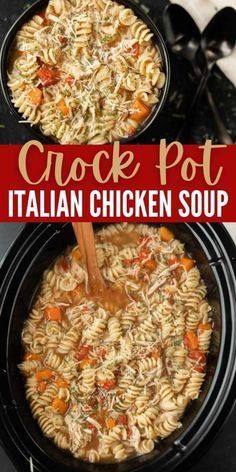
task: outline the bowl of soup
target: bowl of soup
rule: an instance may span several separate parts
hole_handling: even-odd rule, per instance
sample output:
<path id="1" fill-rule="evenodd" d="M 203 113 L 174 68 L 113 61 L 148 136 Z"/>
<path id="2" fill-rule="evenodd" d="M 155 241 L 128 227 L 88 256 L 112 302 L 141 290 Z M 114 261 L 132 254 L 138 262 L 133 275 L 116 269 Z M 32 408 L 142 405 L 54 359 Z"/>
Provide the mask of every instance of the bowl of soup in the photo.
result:
<path id="1" fill-rule="evenodd" d="M 123 2 L 92 0 L 88 2 L 53 0 L 39 0 L 22 15 L 12 27 L 3 44 L 1 58 L 1 81 L 5 97 L 11 110 L 20 122 L 26 122 L 41 134 L 47 140 L 64 144 L 106 144 L 117 140 L 128 142 L 136 138 L 146 130 L 160 113 L 167 96 L 170 78 L 170 65 L 165 43 L 157 27 L 147 15 L 134 3 L 128 0 Z"/>

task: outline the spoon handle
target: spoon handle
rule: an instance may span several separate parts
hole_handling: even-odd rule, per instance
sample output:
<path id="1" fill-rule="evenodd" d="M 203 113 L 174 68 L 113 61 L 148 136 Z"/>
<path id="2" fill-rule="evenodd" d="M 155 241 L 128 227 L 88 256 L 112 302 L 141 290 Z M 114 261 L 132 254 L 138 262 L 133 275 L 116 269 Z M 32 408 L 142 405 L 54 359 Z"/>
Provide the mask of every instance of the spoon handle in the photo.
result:
<path id="1" fill-rule="evenodd" d="M 182 127 L 177 136 L 176 140 L 178 141 L 182 141 L 186 140 L 186 137 L 189 130 L 192 124 L 193 119 L 195 115 L 196 108 L 199 103 L 200 99 L 208 81 L 211 70 L 211 68 L 205 68 L 200 82 L 189 109 L 186 116 L 185 121 Z"/>
<path id="2" fill-rule="evenodd" d="M 77 223 L 72 223 L 76 238 L 81 252 L 83 263 L 86 265 L 88 273 L 90 287 L 92 294 L 96 296 L 101 295 L 105 287 L 105 283 L 101 273 L 98 265 L 96 252 L 95 239 L 93 230 L 92 223 L 86 222 L 75 222 Z"/>
<path id="3" fill-rule="evenodd" d="M 216 105 L 212 96 L 211 92 L 207 86 L 206 88 L 206 95 L 208 102 L 209 107 L 211 111 L 215 124 L 216 127 L 219 140 L 220 143 L 229 145 L 234 143 L 226 128 L 221 117 L 218 109 Z M 201 69 L 197 63 L 193 63 L 193 69 L 195 74 L 197 78 L 201 77 L 202 73 Z"/>

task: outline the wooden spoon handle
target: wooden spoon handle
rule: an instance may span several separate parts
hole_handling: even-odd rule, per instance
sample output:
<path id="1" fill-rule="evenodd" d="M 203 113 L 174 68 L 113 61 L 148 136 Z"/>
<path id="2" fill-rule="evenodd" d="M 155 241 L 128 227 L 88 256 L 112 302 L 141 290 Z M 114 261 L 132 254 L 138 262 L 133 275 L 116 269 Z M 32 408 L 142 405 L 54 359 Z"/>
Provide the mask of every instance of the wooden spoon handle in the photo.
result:
<path id="1" fill-rule="evenodd" d="M 78 244 L 82 259 L 83 264 L 87 265 L 86 255 L 86 251 L 84 241 L 84 239 L 82 227 L 82 223 L 72 223 L 72 224 L 76 238 Z"/>
<path id="2" fill-rule="evenodd" d="M 97 260 L 94 234 L 93 230 L 92 223 L 73 223 L 73 227 L 80 249 L 82 258 L 87 266 L 88 273 L 91 290 L 94 296 L 101 295 L 105 288 L 105 283 L 99 269 Z"/>
<path id="3" fill-rule="evenodd" d="M 105 283 L 99 269 L 97 259 L 95 241 L 93 228 L 91 223 L 81 223 L 86 251 L 87 261 L 87 266 L 89 278 L 90 283 L 92 291 L 94 295 L 101 294 L 105 287 Z"/>

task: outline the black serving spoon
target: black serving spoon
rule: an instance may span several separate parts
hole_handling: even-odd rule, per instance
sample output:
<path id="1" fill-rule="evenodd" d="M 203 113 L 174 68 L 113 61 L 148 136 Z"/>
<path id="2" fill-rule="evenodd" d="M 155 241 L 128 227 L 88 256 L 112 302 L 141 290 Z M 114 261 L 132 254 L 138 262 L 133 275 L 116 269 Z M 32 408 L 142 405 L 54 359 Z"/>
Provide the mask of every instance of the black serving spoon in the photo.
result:
<path id="1" fill-rule="evenodd" d="M 236 38 L 236 10 L 230 7 L 226 7 L 219 11 L 213 18 L 202 33 L 201 42 L 201 48 L 204 53 L 205 67 L 196 93 L 189 110 L 184 124 L 177 137 L 178 140 L 183 140 L 191 124 L 201 97 L 205 88 L 213 67 L 219 59 L 229 56 L 232 52 L 235 46 Z"/>
<path id="2" fill-rule="evenodd" d="M 184 125 L 178 135 L 177 139 L 183 139 L 190 127 L 197 105 L 206 85 L 213 66 L 220 58 L 225 57 L 231 53 L 235 44 L 235 33 L 234 26 L 236 19 L 236 12 L 233 8 L 227 7 L 218 12 L 206 28 L 201 36 L 197 26 L 189 14 L 182 7 L 175 5 L 171 5 L 165 10 L 164 19 L 164 23 L 167 39 L 174 52 L 182 55 L 186 59 L 190 61 L 198 78 L 201 73 L 197 63 L 197 54 L 199 57 L 200 45 L 204 53 L 204 71 L 196 93 L 187 115 Z M 207 93 L 209 104 L 213 114 L 219 134 L 219 138 L 223 143 L 232 144 L 232 140 L 229 135 L 221 119 L 210 92 Z"/>
<path id="3" fill-rule="evenodd" d="M 184 8 L 176 4 L 170 4 L 165 9 L 163 19 L 166 37 L 168 43 L 174 53 L 183 57 L 190 62 L 197 78 L 201 78 L 202 72 L 197 61 L 197 53 L 199 53 L 201 42 L 201 34 L 199 29 L 192 17 Z M 219 141 L 225 144 L 234 144 L 221 118 L 212 96 L 208 88 L 206 86 L 206 94 L 208 102 L 217 129 Z"/>
<path id="4" fill-rule="evenodd" d="M 200 31 L 197 26 L 190 14 L 182 7 L 176 4 L 170 4 L 165 8 L 163 17 L 163 21 L 167 43 L 168 43 L 174 53 L 183 56 L 187 60 L 195 67 L 196 61 L 196 55 L 199 48 L 200 47 L 201 37 Z"/>

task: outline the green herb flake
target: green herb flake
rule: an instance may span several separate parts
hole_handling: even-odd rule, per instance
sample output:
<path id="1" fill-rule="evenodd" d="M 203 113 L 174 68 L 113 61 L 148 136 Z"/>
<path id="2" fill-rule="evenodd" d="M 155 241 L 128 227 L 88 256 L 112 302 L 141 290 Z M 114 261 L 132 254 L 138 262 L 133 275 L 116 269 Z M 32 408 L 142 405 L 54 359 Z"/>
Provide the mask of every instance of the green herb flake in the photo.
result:
<path id="1" fill-rule="evenodd" d="M 173 343 L 174 346 L 180 346 L 182 344 L 182 340 L 181 339 L 179 340 L 175 340 Z"/>
<path id="2" fill-rule="evenodd" d="M 104 43 L 108 42 L 112 40 L 112 36 L 109 36 L 107 35 L 105 36 L 101 39 L 102 44 L 103 43 Z"/>

